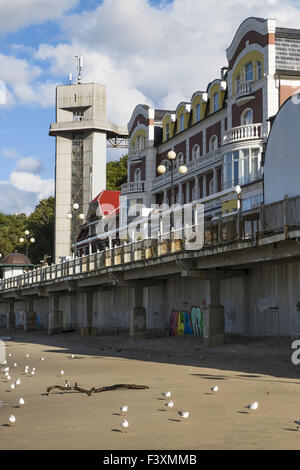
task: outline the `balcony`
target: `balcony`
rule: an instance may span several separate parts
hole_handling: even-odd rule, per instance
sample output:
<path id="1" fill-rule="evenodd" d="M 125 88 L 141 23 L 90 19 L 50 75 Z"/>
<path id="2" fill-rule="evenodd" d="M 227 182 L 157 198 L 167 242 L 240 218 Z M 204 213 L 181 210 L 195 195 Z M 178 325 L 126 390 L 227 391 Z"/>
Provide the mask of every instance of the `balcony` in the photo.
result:
<path id="1" fill-rule="evenodd" d="M 245 104 L 249 101 L 253 99 L 254 99 L 253 88 L 254 81 L 246 81 L 238 84 L 237 83 L 236 102 L 237 106 L 241 106 Z"/>
<path id="2" fill-rule="evenodd" d="M 131 161 L 135 161 L 139 160 L 145 156 L 146 156 L 146 149 L 142 149 L 144 150 L 136 150 L 131 152 Z"/>
<path id="3" fill-rule="evenodd" d="M 261 122 L 256 124 L 252 124 L 236 127 L 224 132 L 222 146 L 235 142 L 238 142 L 246 140 L 258 139 L 262 139 L 262 126 Z"/>
<path id="4" fill-rule="evenodd" d="M 145 192 L 145 181 L 140 181 L 138 182 L 133 182 L 127 183 L 121 186 L 122 195 L 132 193 L 138 193 Z"/>

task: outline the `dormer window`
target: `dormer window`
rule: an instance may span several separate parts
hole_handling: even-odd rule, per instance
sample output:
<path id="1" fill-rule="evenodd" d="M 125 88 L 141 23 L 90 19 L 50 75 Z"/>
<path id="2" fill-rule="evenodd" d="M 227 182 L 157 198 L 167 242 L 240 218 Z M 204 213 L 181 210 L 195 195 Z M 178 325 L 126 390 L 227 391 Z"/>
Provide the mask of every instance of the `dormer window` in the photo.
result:
<path id="1" fill-rule="evenodd" d="M 165 140 L 169 140 L 170 136 L 170 125 L 168 122 L 165 127 Z"/>
<path id="2" fill-rule="evenodd" d="M 179 129 L 181 133 L 184 129 L 184 114 L 181 114 L 180 117 L 180 127 Z"/>
<path id="3" fill-rule="evenodd" d="M 216 92 L 213 97 L 213 112 L 215 112 L 219 110 L 219 94 Z"/>
<path id="4" fill-rule="evenodd" d="M 197 104 L 196 109 L 196 122 L 199 122 L 201 118 L 200 109 L 200 104 Z"/>

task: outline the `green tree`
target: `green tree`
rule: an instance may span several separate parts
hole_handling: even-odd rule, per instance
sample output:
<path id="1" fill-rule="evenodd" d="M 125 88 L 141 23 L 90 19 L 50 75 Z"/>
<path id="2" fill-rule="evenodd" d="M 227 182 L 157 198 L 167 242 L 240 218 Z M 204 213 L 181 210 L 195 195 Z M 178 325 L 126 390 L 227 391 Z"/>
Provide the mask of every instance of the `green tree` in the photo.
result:
<path id="1" fill-rule="evenodd" d="M 54 235 L 54 216 L 55 202 L 54 197 L 49 197 L 48 199 L 44 199 L 36 206 L 35 210 L 28 218 L 28 229 L 36 240 L 34 244 L 30 246 L 30 258 L 33 264 L 40 264 L 41 260 L 47 259 L 48 263 L 52 263 L 53 257 Z"/>
<path id="2" fill-rule="evenodd" d="M 112 161 L 107 164 L 107 190 L 112 190 L 121 191 L 121 185 L 127 183 L 127 171 L 128 155 L 124 155 L 119 161 Z"/>

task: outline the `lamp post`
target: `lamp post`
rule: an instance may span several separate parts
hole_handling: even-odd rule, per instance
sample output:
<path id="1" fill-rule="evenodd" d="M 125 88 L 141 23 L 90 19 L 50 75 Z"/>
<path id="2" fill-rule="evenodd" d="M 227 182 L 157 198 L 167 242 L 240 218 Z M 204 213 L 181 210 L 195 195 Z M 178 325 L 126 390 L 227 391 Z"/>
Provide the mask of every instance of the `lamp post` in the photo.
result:
<path id="1" fill-rule="evenodd" d="M 30 235 L 30 231 L 28 229 L 24 231 L 25 237 L 24 236 L 19 238 L 19 242 L 22 244 L 25 244 L 26 250 L 26 273 L 28 270 L 28 261 L 29 247 L 30 245 L 35 243 L 35 241 L 36 241 L 34 237 Z"/>
<path id="2" fill-rule="evenodd" d="M 77 245 L 76 247 L 77 236 L 78 226 L 78 222 L 79 220 L 82 221 L 85 219 L 85 215 L 79 211 L 80 207 L 78 203 L 74 203 L 71 210 L 66 216 L 70 221 L 74 218 L 75 223 L 74 232 L 74 243 L 75 247 L 74 252 L 74 258 L 76 257 Z"/>
<path id="3" fill-rule="evenodd" d="M 171 208 L 174 204 L 174 171 L 178 156 L 174 151 L 170 151 L 167 156 L 170 168 L 171 168 Z M 167 166 L 160 164 L 157 169 L 158 174 L 162 175 L 166 173 L 167 171 Z M 185 165 L 181 165 L 178 170 L 181 175 L 185 175 L 188 171 L 187 167 Z"/>
<path id="4" fill-rule="evenodd" d="M 238 203 L 238 238 L 240 238 L 241 231 L 240 228 L 241 213 L 242 207 L 242 200 L 241 196 L 242 190 L 239 184 L 235 189 L 236 193 L 237 193 Z"/>

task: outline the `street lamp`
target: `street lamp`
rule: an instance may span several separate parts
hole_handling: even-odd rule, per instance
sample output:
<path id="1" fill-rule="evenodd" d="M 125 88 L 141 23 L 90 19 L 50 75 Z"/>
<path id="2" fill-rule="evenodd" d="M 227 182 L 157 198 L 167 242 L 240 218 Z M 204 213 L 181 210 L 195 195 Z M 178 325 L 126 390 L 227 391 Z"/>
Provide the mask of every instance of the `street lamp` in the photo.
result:
<path id="1" fill-rule="evenodd" d="M 66 216 L 70 221 L 74 218 L 75 223 L 74 232 L 74 242 L 75 248 L 74 253 L 74 257 L 76 257 L 76 249 L 77 251 L 76 243 L 77 239 L 78 223 L 79 220 L 82 221 L 85 219 L 85 215 L 83 213 L 79 213 L 79 209 L 80 207 L 78 203 L 74 203 L 71 210 Z"/>
<path id="2" fill-rule="evenodd" d="M 36 239 L 32 236 L 30 236 L 30 231 L 27 229 L 24 231 L 25 237 L 21 237 L 20 236 L 19 241 L 21 244 L 25 244 L 26 250 L 26 273 L 28 270 L 28 257 L 29 247 L 30 245 L 35 243 Z"/>
<path id="3" fill-rule="evenodd" d="M 171 169 L 171 208 L 174 204 L 174 170 L 178 156 L 174 151 L 169 151 L 167 157 L 169 162 L 168 162 Z M 168 171 L 167 170 L 166 166 L 162 164 L 158 166 L 157 170 L 158 174 L 162 175 L 166 173 Z M 181 165 L 178 170 L 181 175 L 185 175 L 188 171 L 187 167 L 185 165 Z"/>

